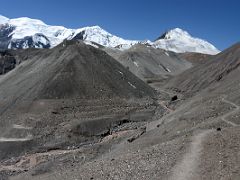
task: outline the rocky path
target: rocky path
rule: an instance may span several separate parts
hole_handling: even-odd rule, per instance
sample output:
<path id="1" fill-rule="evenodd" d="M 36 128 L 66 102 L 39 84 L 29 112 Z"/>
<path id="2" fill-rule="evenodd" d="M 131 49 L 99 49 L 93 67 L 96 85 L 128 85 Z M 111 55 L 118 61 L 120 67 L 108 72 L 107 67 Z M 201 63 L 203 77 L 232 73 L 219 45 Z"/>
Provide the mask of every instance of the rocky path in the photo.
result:
<path id="1" fill-rule="evenodd" d="M 173 173 L 169 179 L 172 180 L 191 180 L 195 178 L 196 176 L 196 170 L 198 167 L 200 160 L 202 150 L 203 146 L 202 145 L 204 140 L 212 130 L 206 130 L 202 132 L 194 136 L 193 135 L 192 141 L 189 148 L 183 158 L 174 168 Z"/>
<path id="2" fill-rule="evenodd" d="M 32 127 L 26 127 L 21 125 L 13 124 L 11 128 L 17 130 L 22 131 L 26 131 L 26 135 L 27 133 L 26 137 L 22 138 L 24 137 L 18 138 L 20 137 L 0 137 L 0 143 L 3 142 L 22 142 L 32 140 L 33 137 L 32 136 L 28 131 L 32 129 Z"/>
<path id="3" fill-rule="evenodd" d="M 239 126 L 237 124 L 226 119 L 228 117 L 238 112 L 240 108 L 238 105 L 232 102 L 227 100 L 224 98 L 222 98 L 222 101 L 231 105 L 235 107 L 235 109 L 234 110 L 229 112 L 225 114 L 221 117 L 222 121 L 223 121 L 235 127 L 235 126 Z"/>
<path id="4" fill-rule="evenodd" d="M 0 143 L 3 142 L 20 142 L 29 141 L 33 138 L 32 137 L 31 135 L 26 136 L 28 137 L 22 138 L 10 138 L 0 137 Z"/>
<path id="5" fill-rule="evenodd" d="M 186 154 L 185 154 L 183 158 L 174 168 L 172 176 L 171 175 L 170 180 L 189 180 L 197 178 L 199 178 L 196 172 L 197 169 L 200 161 L 201 153 L 203 149 L 202 145 L 204 140 L 212 130 L 206 130 L 194 136 L 190 145 L 190 147 Z M 236 113 L 240 110 L 240 107 L 236 104 L 222 97 L 222 101 L 235 107 L 234 110 L 231 111 L 221 116 L 221 120 L 233 126 L 238 126 L 238 125 L 226 119 L 228 117 Z"/>
<path id="6" fill-rule="evenodd" d="M 20 125 L 14 124 L 13 123 L 13 128 L 16 129 L 21 129 L 25 130 L 23 129 L 27 130 L 31 130 L 32 128 L 33 127 L 28 127 Z"/>

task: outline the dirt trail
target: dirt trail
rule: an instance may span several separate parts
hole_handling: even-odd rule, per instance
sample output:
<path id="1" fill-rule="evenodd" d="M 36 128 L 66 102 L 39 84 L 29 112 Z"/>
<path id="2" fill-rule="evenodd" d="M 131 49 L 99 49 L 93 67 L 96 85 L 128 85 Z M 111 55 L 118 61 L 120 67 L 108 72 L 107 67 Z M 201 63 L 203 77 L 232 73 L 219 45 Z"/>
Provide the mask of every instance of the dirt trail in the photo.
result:
<path id="1" fill-rule="evenodd" d="M 199 164 L 200 160 L 200 158 L 203 146 L 202 145 L 204 140 L 207 136 L 212 130 L 206 130 L 202 132 L 194 136 L 193 135 L 192 141 L 190 147 L 187 151 L 187 152 L 184 156 L 181 162 L 174 167 L 173 173 L 171 177 L 168 179 L 173 180 L 190 180 L 194 179 L 195 176 L 196 178 L 196 170 Z"/>
<path id="2" fill-rule="evenodd" d="M 212 130 L 206 130 L 204 131 L 194 136 L 193 136 L 191 144 L 189 149 L 185 155 L 184 156 L 181 162 L 175 166 L 172 176 L 168 179 L 173 180 L 190 180 L 194 179 L 199 178 L 197 173 L 196 172 L 197 169 L 200 161 L 201 153 L 203 149 L 202 145 L 204 140 Z M 235 107 L 234 110 L 231 111 L 221 116 L 221 120 L 233 126 L 240 126 L 226 119 L 226 118 L 236 113 L 240 110 L 240 107 L 234 103 L 225 99 L 226 98 L 222 98 L 222 101 Z"/>
<path id="3" fill-rule="evenodd" d="M 0 137 L 0 142 L 23 142 L 32 140 L 33 137 L 32 136 L 29 132 L 28 135 L 26 137 L 22 138 L 18 138 L 16 137 L 14 138 Z M 13 124 L 12 127 L 13 129 L 26 130 L 30 130 L 33 128 L 31 127 L 26 127 L 21 125 Z"/>
<path id="4" fill-rule="evenodd" d="M 10 138 L 0 137 L 0 143 L 3 142 L 23 142 L 32 140 L 32 136 L 30 135 L 24 138 Z"/>
<path id="5" fill-rule="evenodd" d="M 238 112 L 240 108 L 239 106 L 232 102 L 227 100 L 224 98 L 222 98 L 222 101 L 231 105 L 235 107 L 235 109 L 234 110 L 227 113 L 222 116 L 221 117 L 222 120 L 227 123 L 233 126 L 239 126 L 233 122 L 227 120 L 226 118 Z"/>
<path id="6" fill-rule="evenodd" d="M 20 125 L 15 124 L 14 123 L 12 127 L 15 129 L 19 129 L 28 130 L 34 129 L 32 127 L 28 127 Z"/>

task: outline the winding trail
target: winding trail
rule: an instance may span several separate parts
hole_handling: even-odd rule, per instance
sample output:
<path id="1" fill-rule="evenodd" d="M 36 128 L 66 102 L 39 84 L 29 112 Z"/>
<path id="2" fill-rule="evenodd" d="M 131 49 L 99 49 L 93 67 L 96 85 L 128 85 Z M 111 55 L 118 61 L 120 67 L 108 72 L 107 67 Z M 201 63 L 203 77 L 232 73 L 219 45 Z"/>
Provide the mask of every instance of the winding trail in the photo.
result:
<path id="1" fill-rule="evenodd" d="M 197 177 L 197 169 L 199 165 L 202 151 L 203 151 L 203 145 L 204 141 L 213 130 L 203 130 L 203 131 L 193 136 L 191 142 L 187 151 L 180 161 L 176 164 L 169 179 L 172 180 L 191 180 Z M 0 165 L 0 171 L 8 170 L 13 171 L 22 171 L 30 169 L 36 166 L 40 163 L 45 162 L 46 160 L 45 156 L 49 156 L 53 155 L 56 156 L 64 154 L 72 153 L 81 152 L 80 148 L 75 150 L 54 150 L 50 152 L 31 154 L 33 155 L 26 155 L 22 157 L 19 162 L 13 165 Z M 232 102 L 227 100 L 223 96 L 222 101 L 235 107 L 234 109 L 227 113 L 219 117 L 221 120 L 233 126 L 240 126 L 226 119 L 240 110 L 240 106 Z M 0 137 L 0 142 L 19 142 L 28 141 L 32 139 L 31 134 L 25 138 L 6 138 Z M 155 122 L 151 122 L 147 128 L 147 131 L 149 131 L 156 128 L 156 125 L 159 124 L 159 120 Z M 19 125 L 14 124 L 13 127 L 15 129 L 22 129 L 29 130 L 33 128 L 29 127 L 26 127 Z M 171 113 L 171 112 L 175 111 L 169 108 L 165 105 L 164 101 L 158 101 L 159 104 Z M 107 141 L 109 139 L 103 139 Z"/>
<path id="2" fill-rule="evenodd" d="M 30 135 L 24 138 L 8 138 L 0 137 L 0 143 L 3 142 L 23 142 L 32 140 L 32 136 Z"/>
<path id="3" fill-rule="evenodd" d="M 224 98 L 222 98 L 222 101 L 231 105 L 235 107 L 235 109 L 234 110 L 227 113 L 222 116 L 221 117 L 222 121 L 223 121 L 235 127 L 235 126 L 239 126 L 239 125 L 226 119 L 228 117 L 238 112 L 240 108 L 239 106 L 232 102 L 227 100 Z"/>
<path id="4" fill-rule="evenodd" d="M 27 133 L 29 134 L 25 137 L 23 138 L 16 138 L 18 137 L 12 138 L 13 137 L 9 138 L 5 137 L 0 137 L 0 143 L 3 142 L 23 142 L 32 140 L 32 138 L 33 138 L 31 134 Z M 26 127 L 21 125 L 13 124 L 12 127 L 13 129 L 24 130 L 30 130 L 33 128 L 31 127 Z"/>
<path id="5" fill-rule="evenodd" d="M 206 130 L 202 132 L 194 136 L 193 136 L 191 144 L 189 148 L 183 158 L 181 162 L 177 164 L 174 168 L 172 176 L 168 179 L 173 180 L 190 180 L 194 179 L 196 170 L 198 167 L 200 160 L 201 154 L 203 147 L 202 145 L 204 140 L 212 130 Z"/>
<path id="6" fill-rule="evenodd" d="M 196 178 L 196 170 L 198 167 L 200 161 L 201 153 L 203 149 L 202 145 L 204 140 L 213 130 L 206 130 L 202 132 L 194 136 L 193 136 L 191 144 L 189 149 L 188 149 L 181 162 L 177 164 L 174 168 L 172 176 L 171 175 L 170 180 L 191 180 L 195 178 Z M 235 127 L 235 126 L 240 126 L 236 124 L 235 123 L 228 120 L 226 118 L 236 113 L 240 110 L 240 106 L 232 102 L 227 100 L 224 98 L 222 98 L 222 101 L 235 107 L 235 109 L 221 116 L 221 120 Z"/>
<path id="7" fill-rule="evenodd" d="M 31 127 L 28 127 L 20 125 L 14 124 L 13 123 L 13 128 L 16 129 L 30 130 L 34 128 Z"/>

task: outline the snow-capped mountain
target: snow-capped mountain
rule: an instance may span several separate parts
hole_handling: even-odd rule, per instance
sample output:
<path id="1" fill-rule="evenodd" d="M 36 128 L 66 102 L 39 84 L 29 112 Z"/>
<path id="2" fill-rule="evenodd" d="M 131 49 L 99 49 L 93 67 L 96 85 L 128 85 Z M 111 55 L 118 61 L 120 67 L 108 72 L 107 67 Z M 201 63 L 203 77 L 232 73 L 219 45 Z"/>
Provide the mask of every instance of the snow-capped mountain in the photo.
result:
<path id="1" fill-rule="evenodd" d="M 46 48 L 53 47 L 59 44 L 66 39 L 70 40 L 73 39 L 77 39 L 94 42 L 103 46 L 111 47 L 113 48 L 117 46 L 124 45 L 124 47 L 130 47 L 139 41 L 132 41 L 123 39 L 119 37 L 113 35 L 104 30 L 98 26 L 79 28 L 81 29 L 68 29 L 62 26 L 51 26 L 46 24 L 40 20 L 32 19 L 26 17 L 13 19 L 9 19 L 3 16 L 0 16 L 0 42 L 3 39 L 8 39 L 9 41 L 8 43 L 4 43 L 5 45 L 8 44 L 8 48 L 16 49 L 19 48 L 27 48 L 31 47 L 38 48 Z M 8 31 L 10 27 L 11 31 Z M 9 37 L 10 39 L 6 38 Z M 1 47 L 2 42 L 0 46 Z"/>
<path id="2" fill-rule="evenodd" d="M 10 20 L 8 18 L 0 15 L 0 24 L 4 24 L 8 22 Z"/>
<path id="3" fill-rule="evenodd" d="M 78 40 L 83 40 L 88 44 L 92 45 L 96 47 L 95 43 L 106 47 L 117 48 L 121 50 L 128 49 L 134 45 L 138 43 L 146 44 L 150 46 L 176 52 L 196 52 L 208 54 L 216 54 L 219 52 L 214 46 L 207 42 L 203 40 L 196 38 L 191 37 L 187 32 L 177 28 L 169 31 L 163 35 L 157 40 L 154 42 L 149 41 L 144 41 L 126 40 L 111 34 L 98 26 L 86 27 L 78 29 L 69 29 L 62 26 L 54 26 L 48 25 L 41 21 L 42 20 L 32 19 L 25 17 L 13 19 L 10 19 L 0 15 L 0 49 L 4 49 L 39 48 L 48 48 L 55 47 L 66 39 L 69 40 L 73 39 Z"/>
<path id="4" fill-rule="evenodd" d="M 126 40 L 124 39 L 111 34 L 104 30 L 98 26 L 95 26 L 91 27 L 86 27 L 79 29 L 78 29 L 74 32 L 73 39 L 81 39 L 81 40 L 93 42 L 99 44 L 103 46 L 110 47 L 114 47 L 112 48 L 119 46 L 123 49 L 125 48 L 129 48 L 134 45 L 138 43 L 140 41 Z"/>
<path id="5" fill-rule="evenodd" d="M 154 45 L 155 47 L 179 53 L 190 52 L 196 52 L 206 54 L 212 54 L 214 55 L 220 52 L 218 49 L 208 42 L 204 40 L 197 38 L 192 37 L 189 33 L 179 28 L 175 28 L 165 33 L 153 43 L 153 47 Z"/>

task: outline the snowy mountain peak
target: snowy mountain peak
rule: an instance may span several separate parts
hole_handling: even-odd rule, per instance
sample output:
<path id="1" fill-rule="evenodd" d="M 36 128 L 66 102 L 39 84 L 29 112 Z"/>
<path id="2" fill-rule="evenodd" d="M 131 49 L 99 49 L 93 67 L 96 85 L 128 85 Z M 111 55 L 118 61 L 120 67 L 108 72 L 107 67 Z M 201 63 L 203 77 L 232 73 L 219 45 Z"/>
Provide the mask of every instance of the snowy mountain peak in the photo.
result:
<path id="1" fill-rule="evenodd" d="M 219 51 L 212 45 L 206 41 L 196 38 L 192 37 L 189 33 L 179 28 L 176 28 L 166 32 L 158 39 L 154 42 L 146 42 L 142 41 L 126 40 L 120 37 L 114 35 L 101 28 L 100 26 L 85 27 L 77 29 L 69 29 L 62 26 L 53 26 L 45 24 L 43 21 L 37 19 L 33 19 L 26 17 L 11 19 L 0 15 L 0 24 L 5 24 L 0 26 L 1 36 L 0 49 L 13 48 L 13 49 L 34 47 L 37 48 L 43 48 L 54 47 L 64 41 L 65 39 L 70 40 L 74 39 L 77 40 L 82 40 L 89 44 L 93 44 L 96 43 L 103 46 L 113 48 L 117 48 L 121 50 L 129 49 L 134 45 L 138 43 L 146 44 L 155 48 L 159 48 L 179 53 L 188 52 L 196 52 L 208 54 L 217 54 Z"/>
<path id="2" fill-rule="evenodd" d="M 94 26 L 89 26 L 84 28 L 88 29 L 92 29 L 101 30 L 105 31 L 106 30 L 102 30 L 104 29 L 97 25 Z"/>
<path id="3" fill-rule="evenodd" d="M 34 47 L 38 48 L 47 47 L 54 47 L 62 42 L 66 39 L 69 40 L 73 39 L 86 41 L 90 42 L 90 41 L 104 46 L 113 48 L 117 46 L 121 49 L 128 48 L 137 43 L 137 41 L 126 40 L 111 34 L 106 31 L 98 26 L 87 27 L 76 29 L 69 29 L 62 26 L 52 26 L 45 24 L 42 20 L 32 19 L 27 17 L 23 17 L 14 19 L 9 19 L 5 17 L 1 16 L 0 19 L 0 23 L 5 24 L 7 23 L 11 28 L 10 30 L 2 26 L 0 30 L 4 31 L 4 38 L 7 39 L 12 38 L 7 42 L 2 43 L 4 45 L 8 44 L 7 48 L 23 48 Z M 0 43 L 0 48 L 5 49 L 6 47 L 1 47 L 1 42 Z"/>
<path id="4" fill-rule="evenodd" d="M 10 19 L 4 16 L 0 15 L 0 24 L 4 24 L 8 23 L 9 20 Z"/>
<path id="5" fill-rule="evenodd" d="M 73 39 L 79 39 L 87 41 L 90 41 L 99 44 L 103 46 L 114 48 L 117 47 L 121 47 L 120 49 L 130 48 L 133 45 L 139 42 L 139 41 L 126 40 L 111 34 L 100 27 L 98 26 L 93 26 L 91 27 L 86 27 L 79 29 L 78 29 L 75 31 Z"/>
<path id="6" fill-rule="evenodd" d="M 179 28 L 175 28 L 175 29 L 170 30 L 163 34 L 159 39 L 169 39 L 178 38 L 187 37 L 191 37 L 191 36 L 188 32 L 183 30 Z"/>
<path id="7" fill-rule="evenodd" d="M 10 18 L 9 23 L 14 25 L 17 26 L 23 26 L 32 25 L 34 24 L 35 26 L 40 25 L 45 26 L 43 25 L 47 25 L 42 21 L 37 19 L 33 19 L 26 17 L 23 17 L 19 18 L 11 19 Z"/>
<path id="8" fill-rule="evenodd" d="M 156 48 L 160 48 L 179 53 L 192 52 L 194 52 L 206 54 L 216 54 L 220 52 L 218 49 L 208 42 L 204 40 L 197 38 L 191 36 L 188 32 L 183 30 L 179 28 L 175 28 L 175 29 L 170 30 L 165 33 L 153 43 Z"/>

